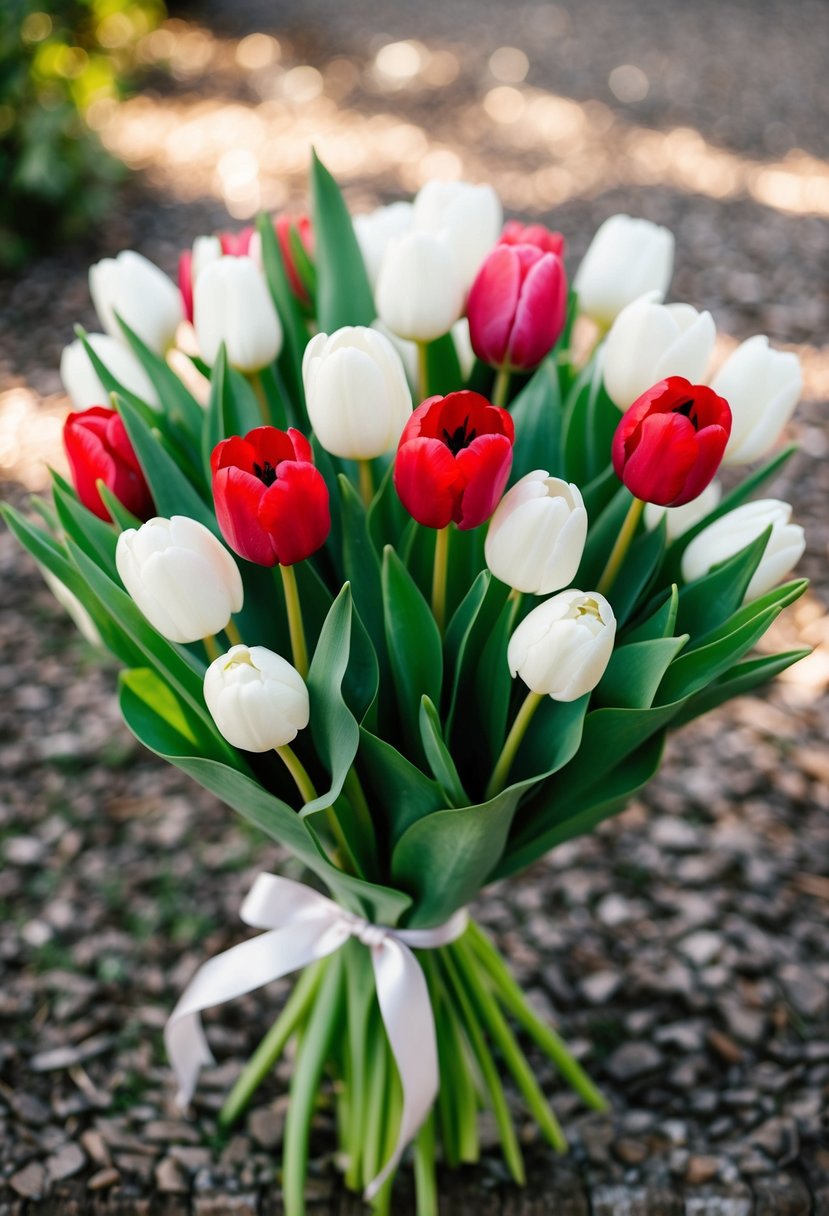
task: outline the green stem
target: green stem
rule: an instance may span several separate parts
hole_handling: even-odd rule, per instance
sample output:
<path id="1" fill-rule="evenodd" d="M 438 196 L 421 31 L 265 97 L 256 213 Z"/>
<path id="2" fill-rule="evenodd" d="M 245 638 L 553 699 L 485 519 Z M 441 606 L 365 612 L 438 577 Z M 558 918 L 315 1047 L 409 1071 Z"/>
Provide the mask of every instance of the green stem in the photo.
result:
<path id="1" fill-rule="evenodd" d="M 299 1024 L 305 1017 L 317 993 L 328 960 L 320 960 L 303 971 L 282 1011 L 245 1066 L 220 1111 L 217 1122 L 224 1128 L 230 1128 L 246 1109 L 256 1089 L 274 1068 L 288 1042 Z"/>
<path id="2" fill-rule="evenodd" d="M 511 376 L 511 372 L 506 366 L 498 369 L 493 386 L 492 397 L 492 403 L 499 408 L 506 408 L 508 400 L 508 395 Z"/>
<path id="3" fill-rule="evenodd" d="M 469 941 L 496 988 L 498 998 L 507 1010 L 543 1051 L 555 1066 L 562 1077 L 590 1108 L 601 1111 L 608 1109 L 608 1102 L 572 1055 L 556 1032 L 535 1014 L 495 946 L 475 922 L 469 922 Z"/>
<path id="4" fill-rule="evenodd" d="M 359 487 L 362 500 L 367 509 L 373 501 L 375 492 L 374 481 L 371 461 L 367 459 L 357 460 L 358 468 Z"/>
<path id="5" fill-rule="evenodd" d="M 325 972 L 297 1053 L 286 1120 L 283 1155 L 283 1199 L 285 1216 L 305 1216 L 305 1190 L 309 1151 L 310 1128 L 324 1068 L 335 1032 L 341 1024 L 342 960 L 339 953 L 331 957 Z"/>
<path id="6" fill-rule="evenodd" d="M 443 633 L 446 613 L 446 597 L 450 530 L 451 524 L 436 531 L 433 571 L 432 590 L 432 610 L 440 632 Z"/>
<path id="7" fill-rule="evenodd" d="M 391 1157 L 396 1145 L 402 1110 L 402 1091 L 398 1075 L 388 1048 L 387 1053 L 387 1101 L 385 1119 L 385 1133 L 382 1145 L 381 1169 Z M 378 1216 L 388 1216 L 391 1209 L 391 1197 L 396 1174 L 395 1169 L 378 1192 L 371 1205 Z"/>
<path id="8" fill-rule="evenodd" d="M 606 566 L 596 588 L 597 594 L 607 595 L 615 580 L 636 531 L 645 506 L 644 501 L 634 498 L 629 508 L 612 550 Z"/>
<path id="9" fill-rule="evenodd" d="M 419 404 L 428 398 L 429 394 L 428 346 L 426 342 L 416 341 L 417 352 L 418 380 Z"/>
<path id="10" fill-rule="evenodd" d="M 308 677 L 309 663 L 297 583 L 293 566 L 279 565 L 282 578 L 294 667 L 304 679 Z"/>
<path id="11" fill-rule="evenodd" d="M 208 659 L 211 663 L 221 656 L 222 652 L 218 642 L 214 635 L 208 635 L 202 640 L 207 653 Z"/>
<path id="12" fill-rule="evenodd" d="M 304 804 L 313 801 L 317 796 L 316 791 L 306 770 L 290 745 L 286 744 L 274 749 L 286 765 L 296 785 Z"/>
<path id="13" fill-rule="evenodd" d="M 363 1142 L 363 1183 L 367 1186 L 379 1172 L 382 1166 L 381 1158 L 388 1086 L 388 1052 L 385 1033 L 379 1022 L 379 1013 L 374 1020 L 374 1032 L 371 1037 L 368 1065 L 368 1085 Z"/>
<path id="14" fill-rule="evenodd" d="M 506 740 L 484 795 L 486 802 L 492 798 L 504 788 L 517 751 L 535 712 L 545 696 L 530 690 L 521 707 Z"/>
<path id="15" fill-rule="evenodd" d="M 238 628 L 232 618 L 225 627 L 224 631 L 231 645 L 240 645 L 244 643 Z"/>
<path id="16" fill-rule="evenodd" d="M 438 1041 L 441 1083 L 439 1094 L 439 1111 L 441 1115 L 441 1135 L 444 1145 L 444 1154 L 448 1164 L 452 1164 L 445 1130 L 447 1122 L 451 1119 L 450 1136 L 454 1164 L 473 1163 L 479 1159 L 478 1119 L 478 1099 L 474 1079 L 469 1066 L 468 1049 L 464 1027 L 455 1004 L 451 999 L 435 962 L 425 952 L 418 957 L 426 970 L 426 964 L 431 965 L 427 975 L 430 989 L 437 1005 Z M 444 1109 L 444 1098 L 448 1102 Z"/>
<path id="17" fill-rule="evenodd" d="M 416 1216 L 438 1216 L 438 1198 L 435 1159 L 435 1138 L 434 1115 L 430 1114 L 420 1129 L 414 1145 L 414 1166 L 416 1197 Z"/>
<path id="18" fill-rule="evenodd" d="M 450 947 L 438 951 L 441 966 L 448 978 L 450 988 L 455 997 L 471 1048 L 476 1059 L 489 1095 L 500 1137 L 506 1163 L 515 1182 L 524 1186 L 526 1179 L 523 1159 L 497 1069 L 488 1048 L 473 1005 Z"/>
<path id="19" fill-rule="evenodd" d="M 562 1153 L 567 1151 L 568 1145 L 557 1119 L 549 1106 L 530 1066 L 519 1046 L 498 1005 L 479 975 L 479 966 L 468 944 L 460 939 L 450 947 L 467 984 L 480 1019 L 488 1029 L 493 1040 L 500 1051 L 542 1133 L 556 1151 Z"/>
<path id="20" fill-rule="evenodd" d="M 268 426 L 272 425 L 270 406 L 267 397 L 260 372 L 252 372 L 246 376 L 254 392 L 258 403 L 263 425 Z"/>

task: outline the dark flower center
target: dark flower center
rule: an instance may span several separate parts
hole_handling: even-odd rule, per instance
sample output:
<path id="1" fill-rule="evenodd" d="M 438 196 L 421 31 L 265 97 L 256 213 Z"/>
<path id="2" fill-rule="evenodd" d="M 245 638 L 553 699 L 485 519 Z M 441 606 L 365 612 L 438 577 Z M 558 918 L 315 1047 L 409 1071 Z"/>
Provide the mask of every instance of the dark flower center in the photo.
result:
<path id="1" fill-rule="evenodd" d="M 261 465 L 254 463 L 253 468 L 254 474 L 267 486 L 273 485 L 277 478 L 277 472 L 275 467 L 270 462 L 266 461 Z"/>
<path id="2" fill-rule="evenodd" d="M 456 428 L 452 434 L 445 428 L 443 430 L 443 442 L 449 449 L 453 455 L 457 455 L 459 451 L 468 446 L 472 443 L 476 436 L 475 429 L 467 431 L 469 420 L 467 415 L 462 424 Z"/>
<path id="3" fill-rule="evenodd" d="M 697 431 L 698 429 L 698 419 L 696 415 L 696 409 L 694 399 L 689 399 L 674 408 L 673 412 L 681 414 L 687 418 L 692 424 Z"/>

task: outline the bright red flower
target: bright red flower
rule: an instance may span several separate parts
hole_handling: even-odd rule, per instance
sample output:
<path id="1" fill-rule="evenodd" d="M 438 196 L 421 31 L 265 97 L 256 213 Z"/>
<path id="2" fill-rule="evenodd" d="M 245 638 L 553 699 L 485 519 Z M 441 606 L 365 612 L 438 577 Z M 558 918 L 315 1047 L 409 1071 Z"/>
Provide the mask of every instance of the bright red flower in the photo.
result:
<path id="1" fill-rule="evenodd" d="M 96 482 L 102 481 L 125 508 L 144 521 L 154 514 L 153 500 L 122 420 L 116 410 L 102 406 L 95 406 L 84 411 L 69 413 L 63 428 L 63 441 L 69 464 L 72 480 L 81 503 L 100 518 L 109 522 L 110 515 L 101 498 Z"/>
<path id="2" fill-rule="evenodd" d="M 542 252 L 537 246 L 500 244 L 487 257 L 471 288 L 467 308 L 472 347 L 479 358 L 492 366 L 514 370 L 529 370 L 537 366 L 554 345 L 564 327 L 567 302 L 567 282 L 563 262 L 556 254 Z"/>
<path id="3" fill-rule="evenodd" d="M 182 301 L 183 310 L 186 320 L 192 324 L 193 320 L 193 275 L 192 271 L 193 257 L 192 250 L 187 249 L 180 254 L 178 262 L 178 285 Z"/>
<path id="4" fill-rule="evenodd" d="M 306 215 L 295 217 L 281 215 L 275 221 L 274 225 L 291 290 L 301 303 L 310 307 L 311 301 L 307 288 L 299 273 L 290 235 L 292 229 L 296 231 L 307 254 L 312 257 L 314 249 L 313 231 L 310 218 Z"/>
<path id="5" fill-rule="evenodd" d="M 533 224 L 525 225 L 517 220 L 511 220 L 506 223 L 499 240 L 499 244 L 514 245 L 526 244 L 535 246 L 543 252 L 552 253 L 563 258 L 565 251 L 565 239 L 562 233 L 551 230 L 541 224 Z"/>
<path id="6" fill-rule="evenodd" d="M 219 443 L 212 453 L 213 493 L 217 518 L 222 534 L 230 547 L 240 556 L 262 566 L 291 565 L 307 558 L 322 546 L 330 530 L 329 494 L 324 479 L 314 464 L 310 442 L 292 427 L 287 432 L 268 426 L 253 429 L 244 437 L 234 436 Z"/>
<path id="7" fill-rule="evenodd" d="M 680 506 L 695 499 L 712 480 L 721 462 L 731 430 L 732 420 L 729 404 L 706 385 L 693 385 L 683 377 L 673 376 L 659 382 L 639 397 L 624 414 L 614 436 L 612 447 L 613 466 L 617 475 L 637 499 L 664 506 Z"/>
<path id="8" fill-rule="evenodd" d="M 412 414 L 401 435 L 394 467 L 395 487 L 406 510 L 422 525 L 439 529 L 454 521 L 462 531 L 475 528 L 490 517 L 503 493 L 512 465 L 514 426 L 510 415 L 474 392 L 461 391 L 427 399 Z"/>

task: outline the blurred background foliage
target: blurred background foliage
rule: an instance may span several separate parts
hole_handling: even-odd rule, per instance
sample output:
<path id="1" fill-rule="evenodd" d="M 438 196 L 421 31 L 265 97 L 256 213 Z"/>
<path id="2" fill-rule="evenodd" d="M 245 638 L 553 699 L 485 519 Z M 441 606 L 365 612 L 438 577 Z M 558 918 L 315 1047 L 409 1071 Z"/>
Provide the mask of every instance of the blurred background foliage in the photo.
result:
<path id="1" fill-rule="evenodd" d="M 1 0 L 0 7 L 0 271 L 14 270 L 35 252 L 81 233 L 104 213 L 114 185 L 124 173 L 123 166 L 106 152 L 94 131 L 117 100 L 130 89 L 135 73 L 135 47 L 166 15 L 163 0 Z"/>

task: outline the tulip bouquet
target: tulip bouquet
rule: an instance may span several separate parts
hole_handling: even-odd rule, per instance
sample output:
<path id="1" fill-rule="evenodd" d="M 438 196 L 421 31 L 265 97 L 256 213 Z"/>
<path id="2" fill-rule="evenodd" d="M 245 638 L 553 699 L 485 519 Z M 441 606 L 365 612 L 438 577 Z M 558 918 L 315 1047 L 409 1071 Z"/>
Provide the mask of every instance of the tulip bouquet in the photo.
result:
<path id="1" fill-rule="evenodd" d="M 523 1181 L 522 1155 L 501 1079 L 506 1071 L 553 1149 L 567 1146 L 516 1034 L 531 1038 L 590 1107 L 604 1101 L 560 1039 L 530 1008 L 494 945 L 464 910 L 483 888 L 620 810 L 657 770 L 666 733 L 782 671 L 800 652 L 746 657 L 782 609 L 804 591 L 803 581 L 780 582 L 804 547 L 786 503 L 751 498 L 791 451 L 776 452 L 719 496 L 718 467 L 768 458 L 801 390 L 797 359 L 752 338 L 710 380 L 713 320 L 686 304 L 664 304 L 674 246 L 667 230 L 618 215 L 601 226 L 568 291 L 561 234 L 503 220 L 491 188 L 430 182 L 414 199 L 351 220 L 333 178 L 313 158 L 310 220 L 260 218 L 254 231 L 201 238 L 182 256 L 178 288 L 138 254 L 126 253 L 92 268 L 91 291 L 105 334 L 79 334 L 61 368 L 74 407 L 63 432 L 72 483 L 55 473 L 52 502 L 37 501 L 38 522 L 7 508 L 7 521 L 88 633 L 121 660 L 120 707 L 134 735 L 283 845 L 307 870 L 307 884 L 261 874 L 241 909 L 244 921 L 265 932 L 204 963 L 171 1015 L 165 1038 L 185 1103 L 210 1057 L 200 1012 L 290 972 L 301 971 L 292 995 L 230 1094 L 221 1119 L 234 1121 L 290 1041 L 297 1043 L 282 1172 L 286 1213 L 302 1214 L 311 1121 L 324 1076 L 332 1077 L 345 1182 L 387 1212 L 395 1167 L 412 1144 L 419 1216 L 437 1212 L 435 1165 L 477 1160 L 479 1109 L 492 1108 L 510 1173 Z M 592 323 L 592 345 L 576 360 L 572 332 Z"/>

